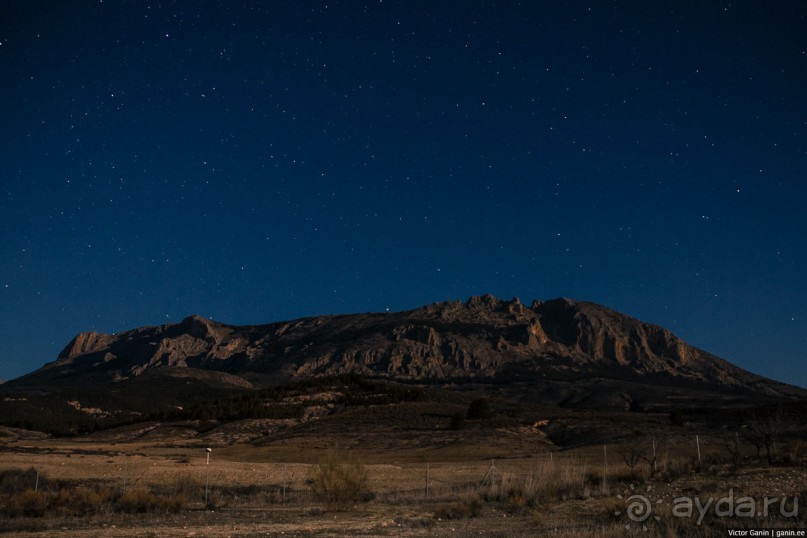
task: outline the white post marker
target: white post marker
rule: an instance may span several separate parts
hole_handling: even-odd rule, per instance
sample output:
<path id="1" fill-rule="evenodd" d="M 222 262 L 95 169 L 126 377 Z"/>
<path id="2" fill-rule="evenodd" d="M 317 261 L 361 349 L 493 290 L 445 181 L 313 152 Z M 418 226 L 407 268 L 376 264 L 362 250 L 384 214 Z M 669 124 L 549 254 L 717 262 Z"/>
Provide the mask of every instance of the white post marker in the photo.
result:
<path id="1" fill-rule="evenodd" d="M 205 508 L 208 504 L 209 482 L 209 468 L 210 456 L 212 449 L 208 447 L 206 450 L 206 474 L 205 497 Z"/>

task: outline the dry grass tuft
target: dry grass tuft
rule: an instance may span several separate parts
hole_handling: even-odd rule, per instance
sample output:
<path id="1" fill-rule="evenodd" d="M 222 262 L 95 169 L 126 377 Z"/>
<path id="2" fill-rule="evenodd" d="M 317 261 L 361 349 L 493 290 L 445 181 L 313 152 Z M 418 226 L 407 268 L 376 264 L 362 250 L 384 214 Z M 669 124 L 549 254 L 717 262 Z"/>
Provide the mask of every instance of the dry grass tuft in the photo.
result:
<path id="1" fill-rule="evenodd" d="M 466 492 L 460 496 L 458 500 L 452 503 L 439 506 L 434 513 L 434 518 L 439 519 L 457 519 L 474 518 L 479 516 L 483 507 L 483 503 L 479 495 L 473 492 Z"/>
<path id="2" fill-rule="evenodd" d="M 358 502 L 369 500 L 372 496 L 369 487 L 368 477 L 366 469 L 363 465 L 345 462 L 343 457 L 331 450 L 323 461 L 314 468 L 312 480 L 312 488 L 317 499 L 324 503 L 327 510 L 334 510 L 339 511 L 347 509 L 353 506 Z"/>

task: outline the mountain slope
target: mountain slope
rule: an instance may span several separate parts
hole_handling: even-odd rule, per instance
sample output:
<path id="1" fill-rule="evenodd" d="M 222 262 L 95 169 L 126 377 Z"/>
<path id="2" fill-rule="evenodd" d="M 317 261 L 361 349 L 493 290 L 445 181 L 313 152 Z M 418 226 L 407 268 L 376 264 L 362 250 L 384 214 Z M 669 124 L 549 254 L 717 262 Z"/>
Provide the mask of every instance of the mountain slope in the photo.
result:
<path id="1" fill-rule="evenodd" d="M 676 397 L 674 387 L 695 391 L 706 400 L 712 391 L 726 391 L 741 395 L 768 398 L 805 397 L 805 390 L 766 379 L 689 345 L 662 327 L 645 323 L 597 304 L 560 299 L 532 303 L 529 308 L 516 299 L 507 302 L 488 295 L 462 301 L 437 303 L 406 312 L 315 317 L 257 326 L 230 326 L 192 315 L 178 324 L 139 328 L 115 335 L 82 332 L 72 340 L 55 361 L 33 373 L 6 384 L 5 389 L 77 388 L 137 378 L 145 373 L 171 367 L 221 372 L 221 384 L 243 388 L 249 384 L 264 386 L 312 376 L 354 373 L 414 383 L 479 383 L 504 387 L 521 397 L 575 405 L 634 405 L 637 401 L 648 403 L 660 396 Z"/>

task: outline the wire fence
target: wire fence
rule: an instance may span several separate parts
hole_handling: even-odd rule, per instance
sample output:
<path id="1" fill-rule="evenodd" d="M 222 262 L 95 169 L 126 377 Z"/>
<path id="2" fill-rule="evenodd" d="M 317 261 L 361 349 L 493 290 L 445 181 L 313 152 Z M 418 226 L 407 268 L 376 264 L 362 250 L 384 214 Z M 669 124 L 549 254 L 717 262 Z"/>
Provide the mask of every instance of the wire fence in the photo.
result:
<path id="1" fill-rule="evenodd" d="M 508 484 L 530 484 L 536 488 L 549 483 L 571 483 L 594 487 L 612 480 L 628 480 L 633 476 L 649 476 L 656 473 L 690 471 L 705 466 L 752 460 L 765 461 L 771 451 L 771 457 L 798 457 L 799 445 L 790 441 L 771 439 L 766 443 L 750 443 L 738 434 L 704 435 L 694 434 L 671 441 L 642 438 L 633 443 L 591 446 L 566 452 L 539 452 L 530 456 L 462 462 L 441 461 L 418 463 L 366 465 L 368 488 L 378 500 L 389 502 L 419 502 L 454 498 L 468 492 L 489 492 Z M 168 494 L 181 491 L 191 498 L 241 508 L 276 505 L 317 503 L 312 485 L 318 464 L 295 463 L 251 462 L 217 459 L 215 451 L 209 460 L 201 448 L 198 455 L 130 454 L 105 455 L 65 451 L 49 455 L 41 465 L 34 465 L 35 474 L 24 487 L 39 489 L 41 474 L 51 481 L 76 484 L 91 481 L 108 485 L 122 493 L 137 488 L 153 488 Z M 14 466 L 12 461 L 0 465 L 0 470 Z M 345 463 L 351 462 L 351 453 L 345 452 Z"/>

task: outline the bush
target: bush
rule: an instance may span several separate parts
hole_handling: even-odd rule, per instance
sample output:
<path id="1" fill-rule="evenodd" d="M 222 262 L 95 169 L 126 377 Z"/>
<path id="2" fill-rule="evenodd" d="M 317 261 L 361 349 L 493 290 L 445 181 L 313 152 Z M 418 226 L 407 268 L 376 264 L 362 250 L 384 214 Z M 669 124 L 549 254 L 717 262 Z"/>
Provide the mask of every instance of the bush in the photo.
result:
<path id="1" fill-rule="evenodd" d="M 119 507 L 123 512 L 142 513 L 153 511 L 157 508 L 158 504 L 157 497 L 149 490 L 145 488 L 137 488 L 126 492 L 120 500 Z"/>
<path id="2" fill-rule="evenodd" d="M 481 512 L 483 505 L 479 495 L 471 493 L 463 496 L 456 502 L 438 507 L 434 514 L 434 518 L 443 519 L 460 519 L 478 517 Z"/>
<path id="3" fill-rule="evenodd" d="M 371 496 L 368 483 L 367 473 L 364 465 L 344 463 L 335 453 L 329 453 L 325 461 L 321 463 L 315 468 L 312 485 L 315 496 L 326 505 L 327 510 L 343 510 L 351 506 L 356 502 L 369 500 Z"/>
<path id="4" fill-rule="evenodd" d="M 119 510 L 123 512 L 136 513 L 159 512 L 175 512 L 181 510 L 185 504 L 185 499 L 180 497 L 169 497 L 156 495 L 147 488 L 141 487 L 126 492 L 120 500 L 118 504 Z"/>
<path id="5" fill-rule="evenodd" d="M 79 516 L 101 511 L 102 506 L 108 500 L 108 496 L 83 486 L 80 486 L 73 489 L 61 489 L 56 497 L 56 504 L 60 512 L 69 515 Z"/>
<path id="6" fill-rule="evenodd" d="M 174 483 L 174 497 L 186 501 L 193 499 L 202 499 L 203 484 L 191 474 L 186 473 L 178 476 Z"/>
<path id="7" fill-rule="evenodd" d="M 527 508 L 533 508 L 543 503 L 549 503 L 576 498 L 583 498 L 586 493 L 586 486 L 590 487 L 590 478 L 581 467 L 573 465 L 565 465 L 543 464 L 536 467 L 533 472 L 528 475 L 521 475 L 510 473 L 502 473 L 498 480 L 493 480 L 481 487 L 479 492 L 483 500 L 490 502 L 504 502 L 510 504 L 517 512 Z"/>
<path id="8" fill-rule="evenodd" d="M 13 495 L 9 498 L 6 511 L 9 516 L 42 517 L 47 509 L 47 502 L 43 493 L 29 488 L 21 492 Z"/>
<path id="9" fill-rule="evenodd" d="M 38 486 L 40 490 L 49 483 L 44 476 L 39 476 L 37 485 L 37 471 L 33 466 L 25 470 L 12 469 L 0 471 L 0 493 L 5 493 L 10 495 L 19 493 L 27 489 L 34 489 Z"/>

